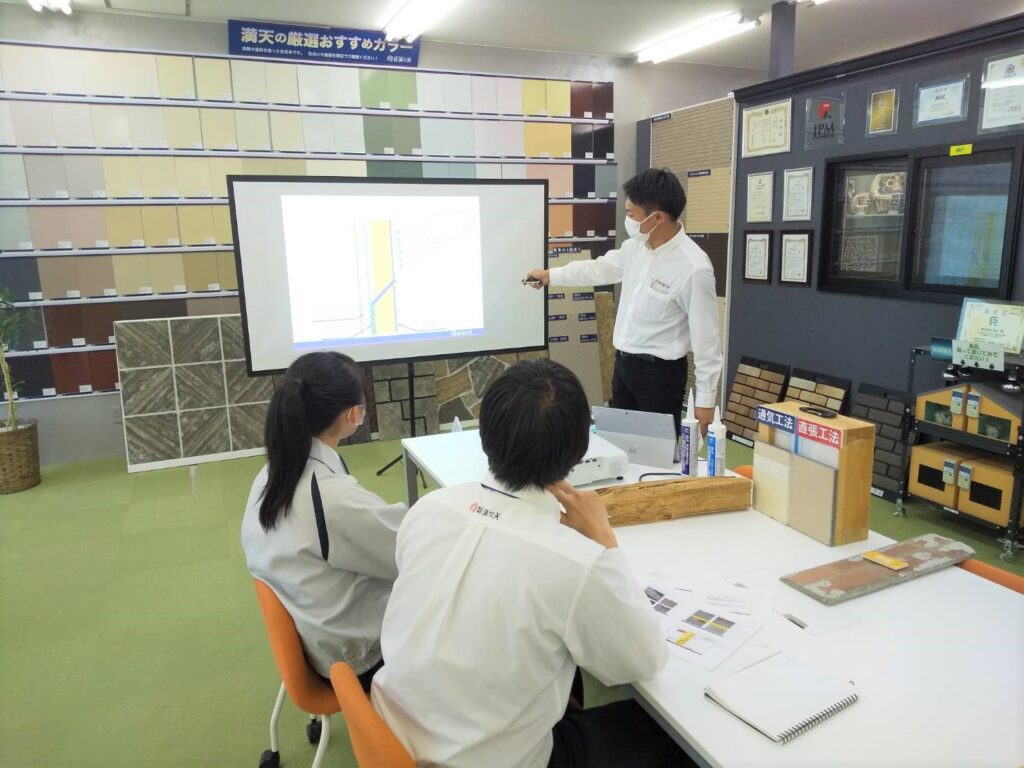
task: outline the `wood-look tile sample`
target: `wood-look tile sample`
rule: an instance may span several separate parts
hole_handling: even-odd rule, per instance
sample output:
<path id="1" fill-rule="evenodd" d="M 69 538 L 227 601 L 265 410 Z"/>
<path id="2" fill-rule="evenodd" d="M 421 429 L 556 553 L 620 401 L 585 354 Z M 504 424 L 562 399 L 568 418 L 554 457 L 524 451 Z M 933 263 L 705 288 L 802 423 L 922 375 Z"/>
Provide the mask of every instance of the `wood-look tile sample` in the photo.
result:
<path id="1" fill-rule="evenodd" d="M 228 403 L 234 405 L 263 402 L 269 401 L 273 393 L 273 387 L 269 376 L 248 376 L 245 361 L 237 361 L 225 362 L 224 367 L 227 386 Z"/>
<path id="2" fill-rule="evenodd" d="M 199 110 L 203 147 L 212 150 L 238 150 L 234 111 L 227 109 L 219 109 L 205 108 Z"/>
<path id="3" fill-rule="evenodd" d="M 81 103 L 55 103 L 51 105 L 53 117 L 56 142 L 58 146 L 70 148 L 94 148 L 97 144 L 92 122 L 92 115 L 89 104 Z"/>
<path id="4" fill-rule="evenodd" d="M 143 198 L 143 192 L 139 158 L 131 155 L 118 155 L 116 156 L 103 156 L 102 161 L 104 182 L 102 186 L 106 189 L 108 198 Z"/>
<path id="5" fill-rule="evenodd" d="M 270 103 L 296 105 L 300 103 L 299 97 L 296 64 L 266 62 L 267 99 Z"/>
<path id="6" fill-rule="evenodd" d="M 197 408 L 204 408 L 227 404 L 224 380 L 224 362 L 201 363 L 182 365 L 175 358 L 174 375 L 178 406 L 181 410 Z M 199 318 L 188 321 L 173 321 L 178 323 L 189 322 L 201 322 Z M 211 317 L 215 326 L 217 319 Z M 219 355 L 219 338 L 217 342 Z"/>
<path id="7" fill-rule="evenodd" d="M 140 207 L 136 206 L 122 206 L 105 206 L 106 227 L 109 246 L 114 248 L 131 247 L 141 247 L 145 245 Z"/>
<path id="8" fill-rule="evenodd" d="M 148 205 L 141 208 L 144 239 L 147 246 L 152 247 L 178 246 L 181 242 L 176 207 L 169 205 Z"/>
<path id="9" fill-rule="evenodd" d="M 180 158 L 143 155 L 138 157 L 140 176 L 143 196 L 147 198 L 179 198 L 179 188 L 176 174 L 175 161 Z"/>
<path id="10" fill-rule="evenodd" d="M 227 361 L 240 360 L 244 361 L 245 356 L 243 335 L 240 315 L 221 316 L 220 322 L 223 359 Z"/>
<path id="11" fill-rule="evenodd" d="M 167 149 L 170 145 L 167 123 L 165 117 L 165 111 L 162 107 L 138 106 L 127 106 L 126 110 L 130 129 L 130 141 L 128 146 L 132 146 L 137 149 Z M 96 126 L 97 136 L 100 130 Z"/>
<path id="12" fill-rule="evenodd" d="M 235 120 L 237 141 L 239 150 L 252 151 L 270 151 L 271 147 L 270 126 L 267 112 L 260 110 L 235 110 Z"/>
<path id="13" fill-rule="evenodd" d="M 124 92 L 125 97 L 144 98 L 160 98 L 159 81 L 155 55 L 149 54 L 142 54 L 118 52 L 118 56 Z"/>
<path id="14" fill-rule="evenodd" d="M 167 321 L 148 321 L 144 322 L 124 322 L 116 324 L 115 332 L 119 365 L 122 369 L 161 366 L 169 366 L 172 361 L 170 347 L 169 325 Z"/>
<path id="15" fill-rule="evenodd" d="M 32 234 L 32 240 L 35 248 L 42 250 L 66 250 L 74 247 L 70 219 L 66 208 L 59 206 L 52 207 L 33 207 L 29 209 L 29 221 Z"/>
<path id="16" fill-rule="evenodd" d="M 77 199 L 107 198 L 102 157 L 92 155 L 67 155 L 63 157 L 67 179 L 69 197 Z"/>
<path id="17" fill-rule="evenodd" d="M 192 363 L 221 361 L 221 348 L 219 324 L 217 318 L 189 318 L 171 320 L 171 344 L 175 365 Z"/>
<path id="18" fill-rule="evenodd" d="M 151 368 L 125 369 L 122 351 L 124 347 L 118 335 L 118 352 L 121 357 L 120 362 L 121 366 L 120 379 L 124 415 L 129 416 L 171 412 L 177 410 L 174 387 L 173 370 L 170 366 Z"/>
<path id="19" fill-rule="evenodd" d="M 156 59 L 159 93 L 160 97 L 166 99 L 196 99 L 196 85 L 193 70 L 193 62 L 190 56 L 171 56 L 157 55 Z"/>
<path id="20" fill-rule="evenodd" d="M 129 107 L 121 105 L 91 104 L 90 113 L 97 147 L 123 149 L 133 147 L 132 131 Z M 159 148 L 166 147 L 166 138 Z M 154 109 L 147 107 L 139 107 L 134 109 Z M 160 123 L 160 132 L 163 132 L 161 118 Z"/>
<path id="21" fill-rule="evenodd" d="M 35 199 L 65 199 L 69 198 L 68 183 L 64 162 L 62 157 L 58 155 L 25 155 L 23 159 L 29 195 Z"/>
<path id="22" fill-rule="evenodd" d="M 180 435 L 177 415 L 173 413 L 157 415 L 126 417 L 124 421 L 128 460 L 129 465 L 138 465 L 181 458 Z M 122 378 L 122 392 L 124 387 L 124 382 Z"/>
<path id="23" fill-rule="evenodd" d="M 229 61 L 225 59 L 218 59 L 195 57 L 193 61 L 194 65 L 197 95 L 199 99 L 209 101 L 231 101 L 233 97 L 232 92 L 231 73 Z"/>
<path id="24" fill-rule="evenodd" d="M 264 447 L 264 432 L 268 403 L 246 405 L 232 406 L 228 408 L 232 449 L 237 451 Z"/>
<path id="25" fill-rule="evenodd" d="M 168 146 L 173 149 L 203 149 L 202 129 L 200 118 L 200 109 L 192 107 L 165 107 L 163 111 L 167 134 Z"/>
<path id="26" fill-rule="evenodd" d="M 204 410 L 182 411 L 179 416 L 182 434 L 183 456 L 199 456 L 224 453 L 231 451 L 230 435 L 228 421 L 227 408 L 213 408 Z"/>

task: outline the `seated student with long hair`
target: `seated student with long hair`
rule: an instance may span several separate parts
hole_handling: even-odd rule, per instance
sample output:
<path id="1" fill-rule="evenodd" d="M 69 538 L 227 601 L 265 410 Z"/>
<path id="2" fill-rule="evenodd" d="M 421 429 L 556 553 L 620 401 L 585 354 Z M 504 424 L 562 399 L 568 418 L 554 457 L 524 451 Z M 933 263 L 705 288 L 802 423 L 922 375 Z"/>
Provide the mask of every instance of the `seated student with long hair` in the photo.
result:
<path id="1" fill-rule="evenodd" d="M 577 491 L 564 480 L 588 450 L 590 411 L 581 383 L 568 369 L 548 359 L 518 362 L 495 380 L 484 394 L 480 414 L 480 438 L 491 472 L 479 482 L 450 486 L 428 494 L 410 509 L 397 538 L 399 573 L 382 625 L 382 647 L 387 663 L 372 681 L 372 704 L 419 764 L 468 768 L 594 766 L 683 766 L 692 764 L 670 737 L 631 699 L 587 710 L 567 708 L 577 664 L 611 686 L 654 676 L 667 661 L 667 646 L 656 617 L 619 548 L 604 505 L 597 493 Z"/>
<path id="2" fill-rule="evenodd" d="M 406 511 L 405 504 L 389 504 L 364 488 L 351 476 L 336 448 L 362 424 L 366 410 L 365 384 L 361 371 L 351 358 L 333 351 L 304 354 L 289 366 L 272 397 L 266 423 L 267 462 L 252 484 L 242 525 L 241 540 L 250 573 L 269 584 L 293 618 L 310 665 L 326 679 L 333 662 L 344 661 L 354 669 L 367 691 L 373 674 L 381 667 L 380 631 L 383 617 L 397 572 L 395 553 L 397 531 Z"/>

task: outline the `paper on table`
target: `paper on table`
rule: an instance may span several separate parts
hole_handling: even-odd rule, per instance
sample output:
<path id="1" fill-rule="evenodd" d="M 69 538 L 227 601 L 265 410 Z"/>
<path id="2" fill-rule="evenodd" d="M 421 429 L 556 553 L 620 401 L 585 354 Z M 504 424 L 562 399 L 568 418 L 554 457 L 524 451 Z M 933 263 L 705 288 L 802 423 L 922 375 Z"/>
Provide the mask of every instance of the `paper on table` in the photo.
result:
<path id="1" fill-rule="evenodd" d="M 779 580 L 781 575 L 766 569 L 760 569 L 733 576 L 727 579 L 729 583 L 748 588 L 768 596 L 771 609 L 780 615 L 813 635 L 824 634 L 860 621 L 855 615 L 836 606 L 826 606 L 788 587 Z"/>

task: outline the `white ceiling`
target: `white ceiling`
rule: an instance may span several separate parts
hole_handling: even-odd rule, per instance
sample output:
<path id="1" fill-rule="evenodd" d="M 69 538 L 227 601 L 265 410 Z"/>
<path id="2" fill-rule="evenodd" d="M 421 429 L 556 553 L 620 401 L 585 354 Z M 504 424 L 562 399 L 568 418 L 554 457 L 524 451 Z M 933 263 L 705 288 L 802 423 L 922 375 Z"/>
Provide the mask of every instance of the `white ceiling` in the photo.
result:
<path id="1" fill-rule="evenodd" d="M 761 27 L 683 57 L 679 60 L 701 64 L 767 70 L 772 0 L 462 0 L 455 10 L 424 36 L 427 40 L 516 48 L 626 57 L 675 29 L 711 16 L 738 9 L 762 15 Z M 975 26 L 1024 11 L 1024 0 L 834 0 L 821 7 L 797 6 L 796 69 L 807 69 Z M 380 28 L 402 0 L 130 0 L 75 0 L 75 7 L 85 10 L 181 15 L 202 20 L 257 19 L 361 28 Z M 20 3 L 25 0 L 1 0 Z"/>

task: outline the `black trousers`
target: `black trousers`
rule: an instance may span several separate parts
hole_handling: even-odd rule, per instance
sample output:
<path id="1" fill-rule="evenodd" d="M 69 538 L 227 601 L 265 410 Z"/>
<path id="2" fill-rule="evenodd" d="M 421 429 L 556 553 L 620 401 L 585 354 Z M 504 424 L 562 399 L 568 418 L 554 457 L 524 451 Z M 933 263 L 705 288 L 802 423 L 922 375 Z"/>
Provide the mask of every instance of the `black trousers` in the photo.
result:
<path id="1" fill-rule="evenodd" d="M 675 360 L 665 360 L 646 355 L 638 356 L 617 352 L 613 376 L 611 407 L 615 408 L 672 414 L 675 424 L 675 435 L 679 433 L 681 414 L 684 402 L 688 365 L 686 357 Z"/>
<path id="2" fill-rule="evenodd" d="M 553 729 L 554 744 L 547 768 L 683 768 L 694 765 L 691 759 L 634 700 L 626 700 L 587 710 L 575 710 L 570 708 Z"/>

